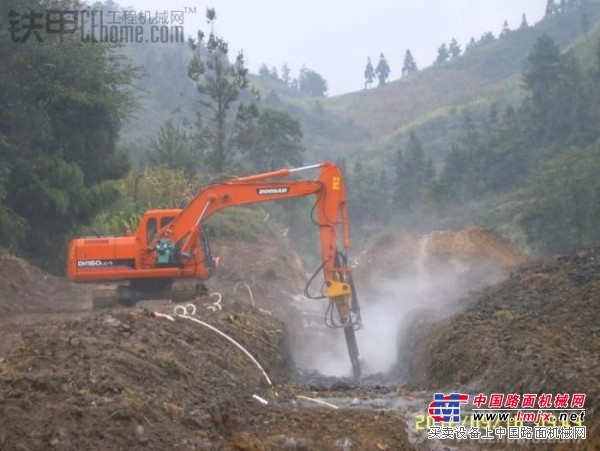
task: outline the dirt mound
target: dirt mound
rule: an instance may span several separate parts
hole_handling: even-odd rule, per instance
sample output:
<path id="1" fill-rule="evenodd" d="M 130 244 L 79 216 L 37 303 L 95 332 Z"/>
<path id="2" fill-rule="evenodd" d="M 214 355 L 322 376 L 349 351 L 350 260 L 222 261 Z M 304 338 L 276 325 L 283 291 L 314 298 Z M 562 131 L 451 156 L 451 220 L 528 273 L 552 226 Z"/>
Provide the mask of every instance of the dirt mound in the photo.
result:
<path id="1" fill-rule="evenodd" d="M 413 369 L 414 380 L 429 388 L 457 383 L 466 384 L 485 384 L 487 389 L 502 390 L 515 389 L 516 380 L 524 387 L 535 392 L 542 390 L 581 390 L 600 394 L 600 322 L 600 248 L 576 254 L 552 258 L 525 265 L 516 271 L 505 281 L 463 301 L 466 311 L 415 333 L 419 336 L 414 344 L 419 349 L 414 354 L 415 362 L 420 361 Z"/>
<path id="2" fill-rule="evenodd" d="M 234 240 L 216 239 L 212 245 L 213 252 L 221 258 L 223 267 L 207 284 L 211 290 L 218 290 L 224 295 L 250 304 L 254 301 L 255 306 L 271 311 L 284 320 L 289 313 L 289 299 L 294 295 L 301 293 L 304 286 L 302 263 L 298 255 L 294 253 L 284 236 L 276 239 L 261 237 L 257 237 L 253 242 L 245 242 Z"/>
<path id="3" fill-rule="evenodd" d="M 261 371 L 241 351 L 216 333 L 189 320 L 172 321 L 153 317 L 148 310 L 120 310 L 72 315 L 48 316 L 41 322 L 12 322 L 6 317 L 1 327 L 4 340 L 0 343 L 0 449 L 108 449 L 344 449 L 349 446 L 361 449 L 410 449 L 400 414 L 350 410 L 334 410 L 322 407 L 309 408 L 298 402 L 297 393 L 312 396 L 289 383 L 283 325 L 272 317 L 242 304 L 229 305 L 223 312 L 205 313 L 200 318 L 231 336 L 249 350 L 265 369 L 274 384 L 270 387 Z M 254 395 L 265 399 L 270 403 L 264 406 Z"/>
<path id="4" fill-rule="evenodd" d="M 528 257 L 513 244 L 491 231 L 472 226 L 458 231 L 435 231 L 425 235 L 419 235 L 402 229 L 385 233 L 377 237 L 360 259 L 360 265 L 357 274 L 361 282 L 371 287 L 375 287 L 385 281 L 419 277 L 424 274 L 431 275 L 450 269 L 465 275 L 463 282 L 471 289 L 481 288 L 497 281 L 508 274 L 509 269 L 526 261 Z"/>
<path id="5" fill-rule="evenodd" d="M 63 278 L 52 276 L 33 266 L 21 259 L 0 254 L 0 312 L 0 316 L 23 313 L 42 313 L 72 311 L 84 310 L 91 307 L 91 287 L 79 285 L 70 283 Z"/>
<path id="6" fill-rule="evenodd" d="M 593 410 L 600 405 L 600 273 L 600 248 L 527 264 L 516 271 L 505 281 L 463 301 L 465 311 L 430 326 L 422 320 L 416 323 L 408 335 L 414 338 L 407 344 L 412 350 L 409 357 L 403 364 L 409 371 L 411 384 L 426 389 L 465 386 L 472 391 L 538 393 L 587 393 L 586 407 Z M 595 413 L 588 411 L 588 417 L 593 417 Z"/>

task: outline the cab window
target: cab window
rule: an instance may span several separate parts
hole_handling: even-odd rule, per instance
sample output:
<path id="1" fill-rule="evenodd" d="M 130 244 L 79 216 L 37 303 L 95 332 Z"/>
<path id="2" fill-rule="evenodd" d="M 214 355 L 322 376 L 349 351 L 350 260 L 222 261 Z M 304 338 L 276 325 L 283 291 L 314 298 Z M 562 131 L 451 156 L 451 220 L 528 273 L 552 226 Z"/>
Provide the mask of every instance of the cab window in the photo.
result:
<path id="1" fill-rule="evenodd" d="M 158 231 L 157 226 L 157 222 L 156 218 L 149 218 L 147 222 L 147 244 L 149 245 Z"/>
<path id="2" fill-rule="evenodd" d="M 160 227 L 161 229 L 168 225 L 174 218 L 175 217 L 162 217 L 160 223 Z"/>

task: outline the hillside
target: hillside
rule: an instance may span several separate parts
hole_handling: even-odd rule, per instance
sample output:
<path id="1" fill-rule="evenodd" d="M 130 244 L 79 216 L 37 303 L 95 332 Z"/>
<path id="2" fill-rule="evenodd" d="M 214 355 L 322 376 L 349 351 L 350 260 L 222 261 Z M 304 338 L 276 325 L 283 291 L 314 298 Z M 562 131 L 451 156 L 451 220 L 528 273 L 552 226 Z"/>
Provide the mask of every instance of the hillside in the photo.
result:
<path id="1" fill-rule="evenodd" d="M 531 27 L 515 30 L 486 45 L 471 50 L 453 61 L 437 66 L 431 66 L 413 75 L 390 82 L 385 86 L 332 97 L 306 97 L 276 81 L 255 77 L 252 83 L 261 91 L 264 104 L 277 108 L 282 108 L 301 120 L 305 138 L 307 162 L 344 157 L 350 161 L 365 157 L 377 166 L 389 165 L 395 152 L 403 147 L 409 130 L 415 130 L 422 142 L 426 153 L 439 164 L 461 132 L 466 114 L 475 119 L 487 118 L 492 106 L 500 109 L 509 104 L 517 104 L 523 96 L 521 74 L 525 60 L 536 40 L 544 34 L 550 35 L 561 48 L 574 50 L 581 61 L 591 66 L 600 30 L 600 2 L 591 2 L 586 5 L 545 19 Z M 584 15 L 588 22 L 581 22 Z"/>
<path id="2" fill-rule="evenodd" d="M 510 79 L 521 72 L 525 60 L 537 38 L 545 33 L 552 37 L 561 48 L 567 48 L 589 30 L 584 29 L 580 21 L 583 12 L 582 7 L 577 9 L 546 18 L 534 26 L 509 32 L 493 42 L 466 52 L 458 58 L 442 65 L 429 67 L 422 71 L 406 78 L 388 83 L 385 87 L 372 89 L 331 98 L 325 103 L 325 107 L 336 113 L 349 118 L 378 134 L 388 134 L 438 109 L 481 101 L 486 98 L 493 99 L 504 96 L 518 87 Z M 600 19 L 600 3 L 591 3 L 585 13 L 593 24 Z"/>
<path id="3" fill-rule="evenodd" d="M 429 67 L 411 76 L 389 83 L 384 87 L 367 90 L 330 98 L 322 101 L 323 111 L 349 120 L 353 127 L 369 130 L 369 144 L 355 142 L 354 146 L 331 144 L 338 153 L 352 159 L 365 147 L 371 150 L 370 156 L 383 162 L 388 150 L 397 150 L 403 146 L 408 129 L 414 129 L 422 141 L 426 153 L 439 162 L 459 133 L 466 113 L 474 118 L 486 118 L 492 105 L 503 106 L 509 103 L 516 103 L 522 96 L 520 74 L 525 60 L 537 38 L 544 34 L 550 35 L 562 49 L 574 48 L 581 55 L 588 55 L 595 47 L 600 29 L 597 23 L 600 19 L 600 2 L 594 2 L 580 8 L 547 18 L 532 27 L 513 31 L 491 43 L 470 51 L 453 61 L 437 66 Z M 308 143 L 315 139 L 312 128 L 305 126 Z M 588 29 L 584 29 L 580 19 L 584 14 L 592 25 Z M 321 136 L 316 129 L 314 135 Z M 588 62 L 593 59 L 584 57 Z"/>
<path id="4" fill-rule="evenodd" d="M 439 163 L 449 149 L 449 144 L 459 136 L 465 115 L 475 118 L 486 118 L 492 105 L 499 107 L 518 102 L 522 96 L 520 74 L 525 60 L 535 40 L 545 33 L 552 37 L 561 48 L 574 48 L 581 56 L 588 55 L 593 50 L 600 28 L 592 24 L 587 31 L 582 27 L 581 18 L 585 14 L 591 24 L 600 21 L 600 3 L 594 2 L 580 8 L 547 18 L 532 27 L 513 31 L 490 44 L 471 50 L 457 59 L 439 66 L 432 66 L 408 77 L 390 82 L 384 87 L 365 90 L 328 98 L 309 98 L 301 96 L 279 83 L 260 79 L 254 81 L 264 94 L 265 102 L 271 106 L 283 108 L 302 120 L 308 154 L 316 159 L 345 157 L 351 161 L 366 154 L 380 166 L 389 163 L 390 154 L 403 146 L 408 130 L 414 129 L 423 142 L 426 153 Z"/>
<path id="5" fill-rule="evenodd" d="M 490 43 L 471 50 L 454 60 L 438 66 L 432 66 L 410 76 L 390 82 L 386 86 L 333 97 L 307 97 L 287 87 L 284 83 L 253 76 L 251 82 L 261 92 L 263 105 L 285 110 L 301 120 L 307 152 L 305 158 L 307 162 L 344 157 L 351 160 L 366 153 L 380 165 L 389 163 L 389 153 L 403 145 L 407 131 L 413 128 L 422 140 L 426 153 L 439 163 L 460 132 L 465 114 L 478 119 L 487 116 L 492 105 L 502 106 L 517 102 L 522 95 L 519 74 L 535 40 L 546 32 L 563 49 L 574 47 L 580 55 L 588 55 L 594 45 L 592 37 L 598 34 L 597 23 L 600 19 L 600 1 L 590 1 L 579 7 L 547 18 L 528 28 L 514 30 Z M 145 74 L 137 84 L 140 109 L 122 130 L 122 144 L 137 157 L 149 139 L 155 135 L 160 125 L 173 116 L 178 120 L 191 120 L 191 112 L 202 108 L 196 99 L 193 83 L 187 77 L 189 50 L 186 44 L 126 47 L 124 51 L 136 65 L 144 67 Z"/>

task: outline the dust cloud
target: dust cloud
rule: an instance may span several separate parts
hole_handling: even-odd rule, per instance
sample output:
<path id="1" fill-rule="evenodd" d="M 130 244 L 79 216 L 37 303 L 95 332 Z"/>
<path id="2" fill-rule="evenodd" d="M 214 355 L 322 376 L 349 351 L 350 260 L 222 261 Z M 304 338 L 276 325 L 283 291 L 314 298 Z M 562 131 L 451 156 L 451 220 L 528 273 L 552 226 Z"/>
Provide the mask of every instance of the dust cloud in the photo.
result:
<path id="1" fill-rule="evenodd" d="M 459 300 L 470 292 L 498 282 L 508 275 L 507 267 L 501 258 L 490 258 L 491 252 L 472 252 L 448 251 L 448 247 L 455 247 L 457 237 L 464 241 L 466 235 L 473 239 L 474 232 L 470 230 L 467 235 L 459 231 L 449 241 L 447 235 L 428 235 L 403 239 L 401 243 L 396 242 L 389 253 L 396 251 L 404 257 L 400 266 L 392 269 L 382 261 L 382 271 L 370 265 L 368 271 L 357 268 L 356 286 L 361 306 L 363 328 L 356 332 L 363 376 L 380 375 L 382 379 L 402 378 L 402 370 L 398 368 L 410 350 L 407 344 L 410 332 L 424 324 L 444 318 L 457 312 L 461 308 Z M 322 318 L 325 306 L 309 304 L 314 301 L 298 299 L 298 306 L 303 306 L 305 322 L 292 353 L 297 366 L 310 371 L 316 371 L 327 376 L 346 377 L 352 374 L 342 330 L 324 329 Z M 475 239 L 468 240 L 471 247 L 461 245 L 460 249 L 487 248 L 496 250 L 507 243 L 491 240 L 486 236 L 486 246 L 474 245 Z M 481 239 L 481 232 L 477 231 L 477 240 Z"/>
<path id="2" fill-rule="evenodd" d="M 410 352 L 404 345 L 408 333 L 421 323 L 439 320 L 456 312 L 459 308 L 458 300 L 468 293 L 470 284 L 465 283 L 466 267 L 459 261 L 450 261 L 447 267 L 431 272 L 425 269 L 414 277 L 380 281 L 380 288 L 372 295 L 361 295 L 364 300 L 362 312 L 364 328 L 357 336 L 361 352 L 361 358 L 364 374 L 388 373 L 394 369 L 399 361 L 403 359 L 401 352 Z"/>

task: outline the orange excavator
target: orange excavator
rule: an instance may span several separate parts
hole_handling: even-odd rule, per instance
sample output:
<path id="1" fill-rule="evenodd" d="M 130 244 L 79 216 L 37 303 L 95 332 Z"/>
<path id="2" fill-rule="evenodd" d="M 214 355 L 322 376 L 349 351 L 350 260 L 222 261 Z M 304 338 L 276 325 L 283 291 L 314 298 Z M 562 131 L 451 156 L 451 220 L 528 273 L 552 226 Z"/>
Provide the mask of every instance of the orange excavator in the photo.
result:
<path id="1" fill-rule="evenodd" d="M 158 209 L 145 212 L 135 233 L 117 237 L 87 237 L 71 239 L 68 251 L 67 273 L 70 280 L 77 282 L 93 282 L 98 283 L 120 281 L 115 293 L 113 289 L 103 290 L 94 293 L 94 308 L 105 307 L 118 303 L 132 307 L 138 300 L 170 298 L 175 302 L 193 299 L 203 287 L 202 283 L 212 275 L 220 264 L 219 259 L 213 256 L 203 226 L 204 221 L 216 212 L 229 207 L 303 196 L 315 195 L 315 203 L 311 213 L 312 220 L 318 226 L 321 245 L 322 264 L 309 280 L 305 289 L 305 296 L 315 299 L 329 299 L 324 322 L 329 326 L 343 329 L 355 378 L 360 376 L 359 354 L 355 333 L 361 326 L 360 309 L 347 256 L 338 246 L 338 239 L 346 252 L 350 247 L 350 242 L 344 180 L 339 168 L 331 162 L 324 162 L 317 165 L 288 169 L 229 179 L 204 186 L 183 209 Z M 294 174 L 311 169 L 319 169 L 319 176 L 313 180 L 300 180 L 289 177 Z M 322 269 L 324 281 L 320 294 L 310 294 L 309 287 Z M 195 281 L 192 285 L 174 283 L 183 279 Z"/>

